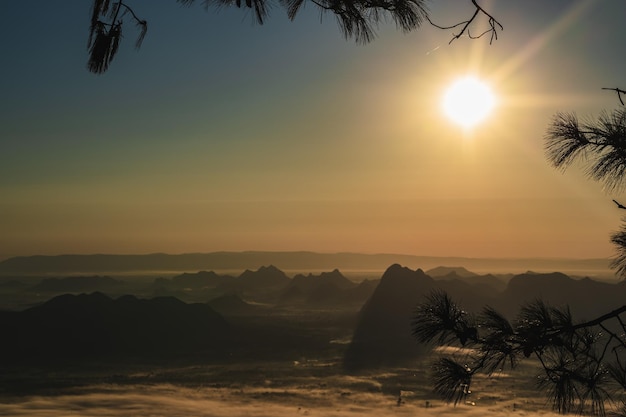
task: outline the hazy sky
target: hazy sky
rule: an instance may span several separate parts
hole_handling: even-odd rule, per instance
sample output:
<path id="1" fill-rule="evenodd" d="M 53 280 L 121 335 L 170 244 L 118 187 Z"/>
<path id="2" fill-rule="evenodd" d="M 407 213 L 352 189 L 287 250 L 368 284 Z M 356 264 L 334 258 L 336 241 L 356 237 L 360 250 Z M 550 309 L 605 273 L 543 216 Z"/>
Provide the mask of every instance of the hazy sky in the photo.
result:
<path id="1" fill-rule="evenodd" d="M 452 32 L 429 27 L 404 35 L 391 23 L 380 26 L 376 41 L 365 46 L 343 38 L 332 15 L 321 18 L 311 6 L 290 23 L 281 7 L 274 7 L 267 23 L 260 27 L 244 9 L 205 10 L 200 3 L 185 9 L 172 0 L 155 2 L 128 1 L 150 26 L 142 49 L 134 50 L 135 29 L 129 24 L 118 56 L 106 74 L 98 76 L 86 71 L 90 0 L 65 0 L 62 7 L 54 2 L 38 0 L 26 2 L 0 2 L 0 95 L 0 259 L 17 254 L 195 252 L 226 250 L 302 250 L 482 257 L 611 257 L 610 233 L 619 228 L 621 213 L 610 200 L 626 194 L 609 194 L 574 168 L 563 173 L 550 167 L 543 152 L 543 135 L 556 111 L 572 111 L 589 118 L 619 105 L 615 96 L 600 87 L 626 87 L 624 45 L 626 12 L 623 0 L 543 1 L 482 1 L 505 26 L 497 41 L 460 39 L 448 45 Z M 469 133 L 448 121 L 439 106 L 447 85 L 469 72 L 487 79 L 496 93 L 499 106 L 489 119 Z M 463 20 L 472 13 L 467 0 L 432 0 L 432 19 L 443 25 Z"/>

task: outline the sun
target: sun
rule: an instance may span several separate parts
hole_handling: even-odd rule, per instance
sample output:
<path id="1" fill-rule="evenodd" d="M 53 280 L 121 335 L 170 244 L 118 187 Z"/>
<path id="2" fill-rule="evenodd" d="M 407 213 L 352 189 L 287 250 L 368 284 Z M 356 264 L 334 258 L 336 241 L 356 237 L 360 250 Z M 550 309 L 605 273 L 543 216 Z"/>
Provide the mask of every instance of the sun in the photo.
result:
<path id="1" fill-rule="evenodd" d="M 488 84 L 473 76 L 467 76 L 457 79 L 449 86 L 444 95 L 442 103 L 444 113 L 454 122 L 465 128 L 471 128 L 477 125 L 493 112 L 496 102 L 495 97 Z"/>

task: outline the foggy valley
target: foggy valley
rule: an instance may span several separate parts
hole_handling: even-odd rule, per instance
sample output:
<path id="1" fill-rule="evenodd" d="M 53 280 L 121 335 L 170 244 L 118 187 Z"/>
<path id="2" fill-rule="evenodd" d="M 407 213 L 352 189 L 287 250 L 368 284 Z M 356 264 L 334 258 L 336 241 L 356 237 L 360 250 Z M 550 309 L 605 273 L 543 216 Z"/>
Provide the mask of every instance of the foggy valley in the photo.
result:
<path id="1" fill-rule="evenodd" d="M 571 305 L 576 320 L 589 318 L 622 305 L 626 295 L 626 283 L 566 275 L 559 272 L 490 273 L 478 274 L 460 265 L 433 267 L 424 271 L 393 264 L 380 273 L 352 270 L 348 277 L 337 268 L 322 272 L 287 274 L 277 266 L 268 265 L 229 274 L 203 270 L 156 276 L 138 273 L 137 268 L 108 275 L 91 274 L 82 264 L 80 275 L 40 275 L 27 268 L 22 273 L 14 268 L 0 277 L 0 322 L 3 330 L 2 361 L 0 414 L 9 415 L 61 415 L 68 409 L 83 415 L 196 415 L 200 416 L 259 415 L 410 415 L 441 415 L 456 413 L 486 415 L 514 409 L 543 413 L 549 408 L 527 376 L 540 371 L 530 359 L 518 370 L 481 379 L 474 384 L 471 405 L 448 406 L 431 391 L 430 360 L 438 355 L 432 346 L 420 345 L 411 334 L 411 321 L 418 303 L 435 290 L 445 290 L 471 312 L 488 305 L 513 318 L 522 304 L 539 297 L 554 306 Z"/>
<path id="2" fill-rule="evenodd" d="M 626 162 L 625 15 L 624 0 L 530 1 L 452 0 L 205 0 L 66 0 L 62 2 L 0 1 L 2 66 L 0 80 L 0 417 L 271 417 L 546 416 L 569 414 L 626 417 L 626 216 Z"/>

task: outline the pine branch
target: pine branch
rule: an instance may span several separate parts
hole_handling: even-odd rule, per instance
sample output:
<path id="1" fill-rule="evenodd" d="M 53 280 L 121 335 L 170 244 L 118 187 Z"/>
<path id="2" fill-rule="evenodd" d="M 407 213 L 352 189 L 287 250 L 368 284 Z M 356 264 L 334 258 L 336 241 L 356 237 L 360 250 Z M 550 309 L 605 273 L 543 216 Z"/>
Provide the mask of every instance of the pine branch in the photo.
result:
<path id="1" fill-rule="evenodd" d="M 461 38 L 466 32 L 469 39 L 478 39 L 491 32 L 490 44 L 495 40 L 497 40 L 498 34 L 498 30 L 502 31 L 504 26 L 497 20 L 480 5 L 477 2 L 477 0 L 470 0 L 475 9 L 471 17 L 467 20 L 448 26 L 443 26 L 436 24 L 427 16 L 428 22 L 433 26 L 439 29 L 446 30 L 450 30 L 461 26 L 461 29 L 459 33 L 453 35 L 452 39 L 449 42 L 450 45 L 454 40 Z M 481 14 L 487 17 L 489 29 L 486 30 L 476 36 L 471 35 L 470 30 L 471 26 Z"/>
<path id="2" fill-rule="evenodd" d="M 626 90 L 623 90 L 619 88 L 601 88 L 604 90 L 608 90 L 615 91 L 621 104 L 623 105 L 625 104 L 623 99 L 622 95 L 626 95 Z"/>

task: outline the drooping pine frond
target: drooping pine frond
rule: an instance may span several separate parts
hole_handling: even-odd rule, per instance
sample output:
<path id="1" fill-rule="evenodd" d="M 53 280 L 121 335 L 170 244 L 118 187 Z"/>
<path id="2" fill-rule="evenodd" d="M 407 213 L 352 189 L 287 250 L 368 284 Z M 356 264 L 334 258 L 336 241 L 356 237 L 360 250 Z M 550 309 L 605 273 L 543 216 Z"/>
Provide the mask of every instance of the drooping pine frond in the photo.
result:
<path id="1" fill-rule="evenodd" d="M 375 36 L 375 28 L 389 16 L 403 32 L 407 32 L 419 28 L 423 22 L 427 21 L 428 11 L 423 0 L 312 0 L 322 11 L 334 13 L 337 18 L 340 27 L 345 37 L 354 39 L 360 43 L 369 43 Z M 297 0 L 282 0 L 283 4 L 287 4 L 289 10 L 297 10 L 296 4 L 303 4 Z M 294 11 L 291 18 L 296 15 Z"/>
<path id="2" fill-rule="evenodd" d="M 606 412 L 605 405 L 607 401 L 611 400 L 611 396 L 606 387 L 609 381 L 610 375 L 609 371 L 595 361 L 574 360 L 562 351 L 550 358 L 545 357 L 543 363 L 546 373 L 538 380 L 540 388 L 546 389 L 552 402 L 553 409 L 563 414 L 574 412 L 578 414 L 587 414 L 604 416 Z"/>
<path id="3" fill-rule="evenodd" d="M 577 376 L 580 378 L 580 391 L 579 414 L 583 414 L 586 410 L 592 415 L 598 415 L 603 416 L 606 414 L 605 403 L 612 398 L 606 388 L 609 372 L 602 367 L 598 367 L 593 364 L 589 364 L 580 368 Z"/>
<path id="4" fill-rule="evenodd" d="M 607 367 L 609 374 L 613 379 L 622 389 L 626 390 L 626 365 L 620 362 L 616 361 L 616 362 L 609 364 Z M 626 411 L 626 407 L 624 410 Z"/>
<path id="5" fill-rule="evenodd" d="M 574 373 L 564 365 L 547 371 L 546 375 L 539 379 L 539 387 L 546 390 L 550 399 L 552 400 L 553 409 L 562 414 L 566 414 L 573 411 L 578 399 L 577 390 Z"/>
<path id="6" fill-rule="evenodd" d="M 428 296 L 428 301 L 418 306 L 416 309 L 412 323 L 412 335 L 422 342 L 428 343 L 436 340 L 438 344 L 447 344 L 458 342 L 463 346 L 468 342 L 476 342 L 478 337 L 476 327 L 472 324 L 470 316 L 452 301 L 448 294 L 442 291 L 435 291 Z"/>
<path id="7" fill-rule="evenodd" d="M 530 327 L 535 328 L 548 329 L 553 327 L 551 311 L 550 307 L 541 300 L 538 299 L 534 301 L 523 305 L 518 316 L 518 328 Z"/>
<path id="8" fill-rule="evenodd" d="M 571 164 L 585 149 L 590 144 L 587 136 L 583 134 L 576 114 L 557 113 L 554 117 L 545 137 L 546 144 L 545 146 L 548 159 L 556 168 L 564 168 Z"/>
<path id="9" fill-rule="evenodd" d="M 617 275 L 623 278 L 626 278 L 626 224 L 623 224 L 620 230 L 611 235 L 611 239 L 612 243 L 616 246 L 617 256 L 612 260 L 611 267 L 615 269 Z"/>
<path id="10" fill-rule="evenodd" d="M 394 21 L 399 29 L 406 32 L 419 28 L 423 22 L 427 21 L 428 11 L 424 0 L 310 0 L 311 4 L 323 13 L 329 13 L 335 16 L 343 34 L 347 38 L 352 38 L 361 43 L 368 43 L 374 39 L 376 27 L 388 18 Z M 269 0 L 202 0 L 205 6 L 249 8 L 254 11 L 256 20 L 259 24 L 263 24 L 267 18 L 272 4 Z M 289 19 L 293 20 L 305 4 L 305 0 L 278 0 L 278 4 L 285 8 Z M 181 4 L 188 6 L 193 4 L 196 0 L 176 0 Z"/>
<path id="11" fill-rule="evenodd" d="M 116 54 L 119 47 L 119 43 L 122 35 L 121 29 L 121 25 L 116 25 L 107 31 L 102 23 L 95 34 L 95 38 L 92 43 L 90 49 L 90 56 L 87 64 L 89 71 L 98 74 L 105 72 Z"/>
<path id="12" fill-rule="evenodd" d="M 515 331 L 508 319 L 491 307 L 485 307 L 481 316 L 480 325 L 487 333 L 481 340 L 481 350 L 482 360 L 485 371 L 489 374 L 501 369 L 508 363 L 512 369 L 516 366 L 518 353 L 516 335 Z"/>
<path id="13" fill-rule="evenodd" d="M 460 364 L 449 358 L 442 357 L 432 364 L 432 374 L 434 385 L 434 392 L 447 402 L 453 402 L 455 405 L 462 401 L 470 392 L 470 386 L 473 374 L 472 370 L 466 365 Z"/>
<path id="14" fill-rule="evenodd" d="M 545 146 L 548 159 L 555 167 L 565 169 L 576 160 L 586 164 L 585 171 L 590 178 L 604 183 L 608 190 L 618 188 L 624 184 L 626 169 L 626 110 L 622 108 L 615 110 L 611 113 L 603 112 L 596 122 L 581 123 L 575 114 L 566 114 L 560 113 L 555 116 L 545 136 Z"/>
<path id="15" fill-rule="evenodd" d="M 201 0 L 204 6 L 207 11 L 209 7 L 213 6 L 217 8 L 230 7 L 244 8 L 252 10 L 254 12 L 255 18 L 258 24 L 264 24 L 269 15 L 269 11 L 271 7 L 271 2 L 268 0 L 242 0 L 217 0 Z M 175 0 L 184 6 L 190 6 L 196 2 L 196 0 Z"/>
<path id="16" fill-rule="evenodd" d="M 562 329 L 560 321 L 566 317 L 566 312 L 555 313 L 559 310 L 550 307 L 541 300 L 536 300 L 522 306 L 518 315 L 515 329 L 518 336 L 523 354 L 527 357 L 534 353 L 541 354 L 545 349 L 560 346 L 564 343 L 561 339 L 562 333 Z"/>
<path id="17" fill-rule="evenodd" d="M 435 392 L 445 400 L 456 404 L 465 398 L 474 374 L 481 372 L 488 375 L 508 364 L 514 369 L 519 355 L 534 356 L 541 366 L 542 374 L 538 376 L 537 381 L 556 411 L 563 414 L 570 413 L 605 416 L 607 403 L 615 400 L 612 395 L 624 397 L 623 390 L 626 386 L 626 360 L 623 355 L 626 350 L 626 305 L 588 321 L 574 323 L 569 307 L 553 307 L 540 300 L 535 300 L 522 306 L 514 324 L 491 307 L 485 307 L 476 324 L 481 336 L 472 341 L 472 349 L 459 349 L 451 353 L 445 353 L 433 363 L 432 373 Z M 456 319 L 461 311 L 451 298 L 443 291 L 432 292 L 427 301 L 419 306 L 417 312 L 422 314 L 416 337 L 421 340 L 446 342 L 456 338 Z M 626 417 L 626 408 L 616 415 Z"/>
<path id="18" fill-rule="evenodd" d="M 105 16 L 109 12 L 110 0 L 94 0 L 92 8 L 92 17 L 91 19 L 92 29 L 99 20 L 101 16 Z"/>
<path id="19" fill-rule="evenodd" d="M 294 20 L 297 14 L 303 5 L 305 1 L 306 0 L 281 0 L 281 4 L 286 8 L 288 18 L 291 20 Z"/>
<path id="20" fill-rule="evenodd" d="M 97 74 L 101 74 L 105 72 L 116 55 L 122 36 L 122 29 L 125 15 L 130 15 L 140 29 L 140 33 L 136 41 L 135 45 L 138 49 L 142 43 L 147 31 L 147 22 L 139 18 L 131 8 L 122 1 L 112 2 L 109 0 L 94 0 L 92 11 L 92 16 L 88 41 L 89 59 L 87 65 L 89 71 Z"/>
<path id="21" fill-rule="evenodd" d="M 147 32 L 147 22 L 144 20 L 136 21 L 136 25 L 140 28 L 140 34 L 137 39 L 135 43 L 135 48 L 140 48 Z"/>

